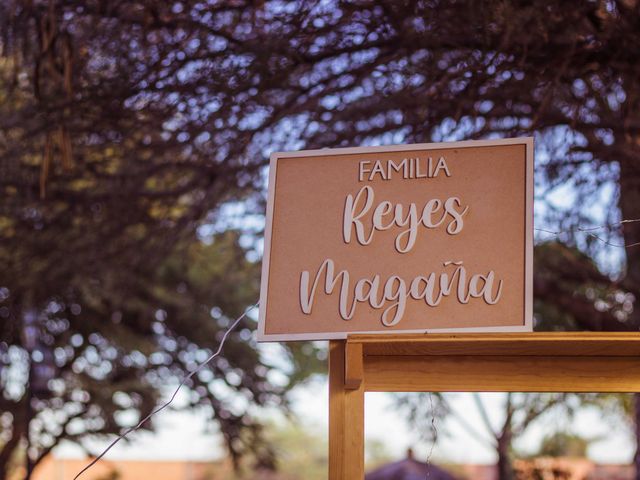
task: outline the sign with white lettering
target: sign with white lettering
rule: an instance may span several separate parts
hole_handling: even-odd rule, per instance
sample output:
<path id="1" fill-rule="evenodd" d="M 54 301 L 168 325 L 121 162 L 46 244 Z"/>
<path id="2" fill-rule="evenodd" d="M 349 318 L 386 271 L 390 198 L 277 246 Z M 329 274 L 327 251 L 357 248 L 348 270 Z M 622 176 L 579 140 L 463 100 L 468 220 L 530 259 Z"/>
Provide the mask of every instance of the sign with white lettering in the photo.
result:
<path id="1" fill-rule="evenodd" d="M 350 333 L 483 332 L 528 331 L 532 330 L 532 266 L 533 138 L 306 151 L 272 154 L 262 277 L 258 340 L 267 341 L 344 338 Z"/>

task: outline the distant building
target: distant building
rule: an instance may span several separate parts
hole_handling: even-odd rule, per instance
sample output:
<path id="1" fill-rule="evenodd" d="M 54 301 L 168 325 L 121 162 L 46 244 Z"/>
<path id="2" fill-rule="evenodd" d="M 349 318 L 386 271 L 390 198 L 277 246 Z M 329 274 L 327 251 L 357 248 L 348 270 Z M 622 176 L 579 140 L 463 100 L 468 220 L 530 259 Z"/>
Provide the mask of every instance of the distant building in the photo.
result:
<path id="1" fill-rule="evenodd" d="M 235 480 L 239 478 L 234 471 L 230 460 L 205 462 L 178 460 L 174 461 L 150 460 L 119 460 L 103 459 L 82 475 L 81 480 Z M 50 455 L 37 466 L 31 480 L 70 480 L 89 463 L 90 459 L 73 459 L 61 458 Z M 304 472 L 294 476 L 263 470 L 257 470 L 250 472 L 245 472 L 241 479 L 246 480 L 300 480 L 304 478 Z M 23 477 L 19 475 L 15 480 Z"/>
<path id="2" fill-rule="evenodd" d="M 406 459 L 384 465 L 370 472 L 365 475 L 365 480 L 423 480 L 427 478 L 430 480 L 461 480 L 450 473 L 430 463 L 420 462 L 414 458 L 412 450 L 409 450 Z"/>
<path id="3" fill-rule="evenodd" d="M 495 465 L 477 464 L 461 464 L 459 465 L 451 466 L 451 470 L 462 480 L 497 480 L 497 470 Z"/>
<path id="4" fill-rule="evenodd" d="M 92 469 L 82 476 L 82 480 L 228 480 L 235 478 L 231 462 L 226 460 L 214 462 L 175 461 L 101 460 Z M 528 460 L 514 460 L 514 467 L 517 480 L 635 480 L 635 473 L 633 465 L 597 465 L 587 459 L 542 457 Z M 449 480 L 497 480 L 498 476 L 496 467 L 492 465 L 476 465 L 472 464 L 448 465 L 445 468 L 416 460 L 410 450 L 405 459 L 387 464 L 373 470 L 365 475 L 365 480 Z M 32 476 L 32 480 L 69 480 L 88 464 L 89 459 L 70 459 L 60 458 L 50 455 L 39 464 Z M 304 472 L 290 476 L 272 472 L 254 472 L 243 478 L 254 480 L 299 480 L 304 478 Z M 16 478 L 22 478 L 18 471 Z"/>
<path id="5" fill-rule="evenodd" d="M 514 460 L 515 480 L 636 480 L 635 471 L 633 465 L 598 465 L 587 459 L 581 458 L 549 457 L 542 457 L 534 459 Z M 365 475 L 365 480 L 423 480 L 427 478 L 430 480 L 498 480 L 497 468 L 493 465 L 476 465 L 472 464 L 450 465 L 445 469 L 416 460 L 410 450 L 406 459 L 381 466 Z M 429 468 L 429 476 L 427 477 L 427 468 Z"/>
<path id="6" fill-rule="evenodd" d="M 118 460 L 101 460 L 82 476 L 82 480 L 139 480 L 143 479 L 160 480 L 224 480 L 232 476 L 232 468 L 229 462 L 158 461 Z M 72 459 L 60 458 L 50 455 L 37 466 L 31 480 L 69 480 L 88 464 L 89 459 Z"/>
<path id="7" fill-rule="evenodd" d="M 527 460 L 518 460 L 514 461 L 514 468 L 517 480 L 539 479 L 550 480 L 635 480 L 635 468 L 631 465 L 598 465 L 587 459 L 583 458 L 553 457 L 541 457 Z"/>
<path id="8" fill-rule="evenodd" d="M 593 471 L 588 475 L 588 480 L 634 480 L 638 477 L 635 476 L 635 469 L 632 465 L 628 465 L 595 465 Z"/>

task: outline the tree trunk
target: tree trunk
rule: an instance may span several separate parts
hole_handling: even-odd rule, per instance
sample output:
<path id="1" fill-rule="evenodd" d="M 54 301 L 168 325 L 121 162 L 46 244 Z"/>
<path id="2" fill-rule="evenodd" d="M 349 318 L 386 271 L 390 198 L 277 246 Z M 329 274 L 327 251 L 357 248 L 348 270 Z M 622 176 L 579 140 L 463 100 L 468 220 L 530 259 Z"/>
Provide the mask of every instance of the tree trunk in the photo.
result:
<path id="1" fill-rule="evenodd" d="M 498 438 L 498 443 L 497 447 L 498 459 L 497 465 L 498 469 L 498 480 L 513 480 L 513 471 L 511 463 L 510 452 L 511 437 L 510 433 L 504 432 L 502 436 Z"/>
<path id="2" fill-rule="evenodd" d="M 31 480 L 34 467 L 30 454 L 31 438 L 29 431 L 29 426 L 33 416 L 31 380 L 33 367 L 32 366 L 32 362 L 30 361 L 29 383 L 27 385 L 25 394 L 26 398 L 25 407 L 26 411 L 25 418 L 25 435 L 27 448 L 25 454 L 25 476 L 24 480 Z"/>
<path id="3" fill-rule="evenodd" d="M 496 436 L 498 460 L 497 464 L 498 474 L 498 480 L 514 480 L 514 475 L 511 460 L 511 445 L 513 436 L 512 423 L 514 408 L 512 402 L 512 394 L 508 392 L 506 399 L 506 417 L 500 433 Z"/>
<path id="4" fill-rule="evenodd" d="M 25 386 L 24 399 L 24 414 L 22 431 L 26 441 L 25 462 L 25 475 L 24 480 L 30 480 L 32 475 L 34 466 L 30 454 L 31 447 L 30 424 L 34 414 L 32 405 L 33 395 L 34 378 L 35 372 L 32 357 L 33 353 L 36 348 L 38 340 L 38 330 L 37 326 L 38 314 L 37 310 L 32 308 L 25 308 L 23 316 L 23 324 L 22 339 L 23 347 L 26 351 L 28 355 L 28 378 Z"/>
<path id="5" fill-rule="evenodd" d="M 632 158 L 626 158 L 620 161 L 620 178 L 619 182 L 620 190 L 619 203 L 622 219 L 627 220 L 640 219 L 640 160 Z M 634 330 L 638 330 L 640 326 L 640 293 L 638 289 L 640 285 L 640 247 L 625 248 L 626 264 L 626 269 L 624 281 L 625 285 L 634 289 L 635 299 L 633 309 L 628 322 Z M 636 480 L 640 480 L 640 394 L 635 393 L 634 398 L 634 407 L 636 446 L 636 452 L 634 457 L 635 475 Z M 640 242 L 640 222 L 624 224 L 623 233 L 624 243 L 628 245 Z M 640 139 L 635 138 L 627 148 L 631 151 L 637 150 L 640 143 Z"/>
<path id="6" fill-rule="evenodd" d="M 620 189 L 619 205 L 623 221 L 640 219 L 640 160 L 625 159 L 620 162 L 620 179 L 619 183 Z M 625 286 L 634 290 L 635 302 L 633 310 L 628 321 L 634 330 L 640 329 L 640 247 L 625 248 L 626 268 L 624 282 Z M 640 242 L 640 222 L 623 223 L 623 232 L 624 244 L 629 245 Z M 640 144 L 635 147 L 640 148 Z"/>
<path id="7" fill-rule="evenodd" d="M 18 428 L 19 427 L 14 426 L 12 436 L 7 443 L 5 443 L 0 451 L 0 479 L 4 479 L 9 478 L 9 466 L 14 454 L 18 448 L 21 437 L 21 433 Z"/>

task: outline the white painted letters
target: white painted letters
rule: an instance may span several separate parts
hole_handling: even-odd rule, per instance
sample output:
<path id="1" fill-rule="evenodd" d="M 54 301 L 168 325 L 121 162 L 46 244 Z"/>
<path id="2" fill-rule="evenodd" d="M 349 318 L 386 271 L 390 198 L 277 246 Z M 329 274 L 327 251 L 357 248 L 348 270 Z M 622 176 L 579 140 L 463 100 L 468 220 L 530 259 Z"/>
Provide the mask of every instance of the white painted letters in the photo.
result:
<path id="1" fill-rule="evenodd" d="M 313 273 L 305 269 L 300 275 L 299 292 L 300 306 L 304 314 L 311 315 L 313 307 L 319 296 L 337 296 L 339 318 L 347 321 L 352 319 L 361 303 L 380 313 L 379 319 L 385 327 L 394 327 L 402 321 L 409 301 L 423 302 L 426 308 L 437 308 L 447 297 L 464 305 L 481 300 L 487 305 L 494 305 L 499 302 L 503 291 L 503 281 L 496 278 L 496 273 L 492 270 L 482 273 L 469 273 L 461 260 L 443 262 L 441 272 L 430 272 L 407 279 L 395 274 L 383 278 L 378 272 L 363 278 L 353 279 L 348 270 L 338 270 L 333 260 L 327 257 Z M 406 204 L 383 198 L 377 198 L 374 184 L 366 183 L 357 192 L 347 194 L 344 203 L 342 222 L 342 236 L 345 244 L 360 248 L 369 246 L 376 236 L 393 239 L 393 246 L 398 254 L 410 253 L 425 231 L 439 229 L 453 236 L 462 234 L 470 208 L 459 196 L 453 195 L 443 198 L 429 198 L 426 186 L 424 199 Z M 398 160 L 363 160 L 358 162 L 358 182 L 364 182 L 433 178 L 440 175 L 452 177 L 444 155 L 435 159 L 431 157 L 409 157 Z"/>
<path id="2" fill-rule="evenodd" d="M 453 296 L 459 303 L 466 304 L 472 299 L 483 299 L 486 304 L 493 305 L 497 303 L 502 295 L 503 280 L 495 281 L 495 272 L 491 270 L 485 274 L 469 274 L 461 261 L 448 261 L 443 263 L 443 268 L 454 267 L 452 271 L 432 272 L 425 276 L 418 276 L 408 281 L 397 275 L 391 275 L 381 284 L 381 275 L 375 274 L 368 278 L 358 279 L 352 287 L 350 274 L 345 269 L 337 273 L 333 259 L 326 259 L 319 267 L 310 286 L 310 271 L 303 271 L 300 280 L 300 304 L 304 314 L 310 314 L 316 298 L 317 286 L 324 275 L 324 295 L 331 295 L 339 284 L 338 312 L 343 321 L 352 319 L 359 303 L 366 303 L 374 310 L 382 310 L 380 320 L 385 327 L 396 326 L 403 318 L 408 300 L 422 300 L 429 307 L 437 307 L 445 297 Z"/>
<path id="3" fill-rule="evenodd" d="M 431 157 L 423 158 L 406 158 L 397 161 L 393 160 L 373 160 L 375 161 L 364 160 L 359 162 L 358 181 L 372 181 L 376 179 L 387 180 L 391 180 L 395 178 L 408 179 L 426 179 L 435 178 L 442 173 L 448 177 L 451 176 L 445 157 L 441 156 L 435 160 Z"/>
<path id="4" fill-rule="evenodd" d="M 457 197 L 450 197 L 443 201 L 439 199 L 430 199 L 420 208 L 415 203 L 411 203 L 407 206 L 400 204 L 393 204 L 385 199 L 374 208 L 375 194 L 373 187 L 365 184 L 355 196 L 351 194 L 347 195 L 344 206 L 343 219 L 343 238 L 346 244 L 351 243 L 352 233 L 355 229 L 355 236 L 358 243 L 364 246 L 369 245 L 373 239 L 375 232 L 388 230 L 395 226 L 401 229 L 396 236 L 394 243 L 395 249 L 400 253 L 407 253 L 412 249 L 416 242 L 419 230 L 421 226 L 427 229 L 433 229 L 439 227 L 449 218 L 449 222 L 446 228 L 447 233 L 454 235 L 460 234 L 464 226 L 464 216 L 469 210 L 468 206 L 462 207 L 461 200 Z M 437 215 L 440 209 L 444 210 L 437 219 Z M 368 215 L 372 209 L 372 214 Z"/>

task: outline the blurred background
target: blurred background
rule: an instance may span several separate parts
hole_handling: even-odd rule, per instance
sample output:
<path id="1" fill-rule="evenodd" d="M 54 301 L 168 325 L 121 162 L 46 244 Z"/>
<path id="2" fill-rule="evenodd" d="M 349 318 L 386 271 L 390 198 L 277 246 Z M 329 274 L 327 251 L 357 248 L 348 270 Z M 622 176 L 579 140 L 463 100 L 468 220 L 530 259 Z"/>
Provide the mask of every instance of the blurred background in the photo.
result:
<path id="1" fill-rule="evenodd" d="M 0 479 L 70 479 L 124 429 L 134 425 L 170 396 L 181 379 L 216 350 L 227 326 L 258 299 L 268 157 L 273 151 L 535 135 L 535 329 L 540 330 L 638 331 L 640 325 L 640 7 L 636 0 L 534 1 L 371 1 L 367 0 L 267 1 L 0 0 L 0 463 Z M 171 406 L 123 441 L 81 479 L 326 479 L 326 343 L 256 344 L 253 311 L 230 336 L 222 353 L 190 381 Z M 640 401 L 634 395 L 436 394 L 367 395 L 367 466 L 373 479 L 640 479 Z"/>

